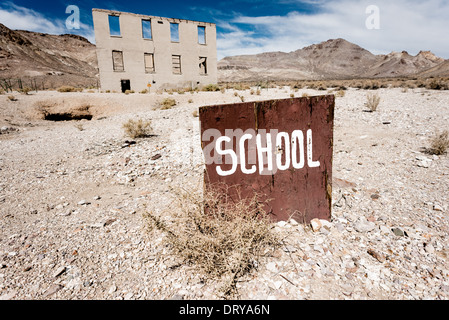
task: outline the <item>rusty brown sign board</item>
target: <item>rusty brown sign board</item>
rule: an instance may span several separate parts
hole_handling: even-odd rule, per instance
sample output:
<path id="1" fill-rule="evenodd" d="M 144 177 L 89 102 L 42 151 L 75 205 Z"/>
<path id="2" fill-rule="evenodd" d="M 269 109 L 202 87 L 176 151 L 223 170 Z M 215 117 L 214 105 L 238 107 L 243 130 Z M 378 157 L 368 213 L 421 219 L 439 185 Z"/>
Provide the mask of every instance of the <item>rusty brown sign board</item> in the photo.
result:
<path id="1" fill-rule="evenodd" d="M 269 200 L 264 209 L 276 221 L 287 220 L 291 217 L 302 223 L 309 223 L 313 218 L 330 219 L 331 215 L 333 135 L 333 126 L 335 99 L 333 95 L 240 103 L 201 107 L 199 113 L 203 154 L 206 166 L 205 173 L 205 189 L 217 185 L 233 187 L 237 186 L 242 198 L 253 197 L 256 192 L 261 200 Z"/>

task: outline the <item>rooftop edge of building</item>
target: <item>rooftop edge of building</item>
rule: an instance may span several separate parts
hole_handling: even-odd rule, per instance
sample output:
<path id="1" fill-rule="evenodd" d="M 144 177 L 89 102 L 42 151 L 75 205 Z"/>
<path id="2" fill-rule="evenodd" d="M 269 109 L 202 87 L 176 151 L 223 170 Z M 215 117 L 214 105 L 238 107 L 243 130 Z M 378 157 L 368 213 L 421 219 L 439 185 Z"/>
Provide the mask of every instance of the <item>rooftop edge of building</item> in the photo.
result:
<path id="1" fill-rule="evenodd" d="M 127 15 L 131 15 L 147 19 L 155 19 L 166 20 L 172 22 L 189 22 L 201 24 L 205 24 L 211 26 L 216 26 L 216 24 L 214 23 L 202 21 L 184 19 L 176 18 L 172 18 L 156 16 L 140 14 L 133 13 L 114 10 L 102 9 L 94 8 L 93 7 L 92 12 L 100 12 L 118 15 L 126 14 Z"/>

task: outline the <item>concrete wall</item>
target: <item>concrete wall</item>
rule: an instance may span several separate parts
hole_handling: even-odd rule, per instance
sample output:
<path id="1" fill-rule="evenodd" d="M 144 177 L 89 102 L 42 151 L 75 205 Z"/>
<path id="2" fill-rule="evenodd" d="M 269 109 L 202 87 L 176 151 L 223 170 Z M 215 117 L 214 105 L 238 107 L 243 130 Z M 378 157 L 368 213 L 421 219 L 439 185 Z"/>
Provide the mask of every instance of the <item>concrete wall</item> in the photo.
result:
<path id="1" fill-rule="evenodd" d="M 102 90 L 121 91 L 121 80 L 130 80 L 131 89 L 137 92 L 149 88 L 151 93 L 161 89 L 200 87 L 205 85 L 217 83 L 216 32 L 216 24 L 202 22 L 150 16 L 98 9 L 92 9 L 101 86 Z M 113 71 L 112 50 L 123 51 L 124 71 Z M 121 36 L 111 36 L 109 29 L 109 15 L 119 15 Z M 145 72 L 144 53 L 153 53 L 155 70 L 151 72 Z M 144 39 L 142 33 L 142 19 L 151 21 L 152 39 Z M 181 55 L 181 75 L 173 74 L 172 67 L 172 55 Z M 179 23 L 179 42 L 172 42 L 170 35 L 170 23 Z M 198 37 L 198 26 L 205 26 L 206 44 L 200 44 Z M 202 75 L 199 65 L 201 57 L 207 57 L 207 75 Z M 150 89 L 147 84 L 151 84 Z"/>

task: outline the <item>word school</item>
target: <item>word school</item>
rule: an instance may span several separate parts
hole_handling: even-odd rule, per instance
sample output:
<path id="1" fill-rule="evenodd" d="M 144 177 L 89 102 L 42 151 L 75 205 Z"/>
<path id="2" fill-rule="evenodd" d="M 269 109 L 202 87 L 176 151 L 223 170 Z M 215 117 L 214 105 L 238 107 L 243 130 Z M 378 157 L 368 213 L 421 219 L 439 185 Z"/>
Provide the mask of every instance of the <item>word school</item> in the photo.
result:
<path id="1" fill-rule="evenodd" d="M 241 129 L 226 129 L 223 137 L 218 129 L 208 129 L 203 133 L 202 142 L 212 141 L 203 148 L 206 164 L 217 163 L 216 170 L 218 175 L 223 176 L 228 176 L 234 174 L 240 163 L 240 169 L 242 173 L 249 175 L 257 172 L 261 175 L 271 175 L 277 172 L 277 170 L 285 171 L 291 168 L 298 169 L 303 169 L 307 161 L 308 168 L 315 168 L 320 166 L 320 161 L 313 160 L 312 130 L 308 129 L 305 136 L 302 130 L 295 130 L 290 134 L 286 132 L 279 132 L 275 129 L 271 129 L 268 134 L 265 129 L 259 129 L 257 133 L 254 129 L 249 129 L 245 131 Z M 231 165 L 230 170 L 224 170 L 220 165 L 225 157 L 224 164 Z M 236 142 L 236 147 L 234 151 L 234 139 Z M 307 158 L 305 151 L 307 151 Z"/>

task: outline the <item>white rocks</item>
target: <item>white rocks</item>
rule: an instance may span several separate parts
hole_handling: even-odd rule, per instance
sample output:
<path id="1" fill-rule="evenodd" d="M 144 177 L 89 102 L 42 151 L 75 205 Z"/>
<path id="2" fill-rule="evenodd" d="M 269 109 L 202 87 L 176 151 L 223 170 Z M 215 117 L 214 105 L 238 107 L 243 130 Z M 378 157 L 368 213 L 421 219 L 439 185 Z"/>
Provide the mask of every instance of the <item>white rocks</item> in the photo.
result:
<path id="1" fill-rule="evenodd" d="M 2 213 L 0 223 L 0 297 L 19 299 L 166 299 L 172 296 L 189 299 L 220 299 L 221 282 L 203 277 L 193 264 L 174 264 L 173 254 L 160 233 L 148 231 L 141 213 L 170 211 L 172 191 L 168 187 L 198 190 L 197 182 L 202 182 L 204 167 L 196 159 L 202 159 L 198 120 L 191 126 L 191 108 L 181 102 L 188 97 L 174 93 L 180 105 L 173 110 L 154 111 L 134 100 L 138 95 L 128 97 L 88 94 L 94 104 L 97 98 L 116 100 L 129 108 L 102 121 L 93 120 L 83 132 L 67 129 L 74 124 L 29 127 L 26 133 L 11 134 L 1 141 L 6 151 L 1 158 L 0 204 Z M 336 99 L 335 151 L 333 162 L 335 177 L 358 183 L 342 187 L 335 184 L 332 191 L 333 204 L 332 221 L 318 220 L 306 226 L 293 220 L 272 225 L 284 242 L 275 250 L 267 248 L 265 257 L 252 262 L 255 267 L 244 281 L 237 281 L 242 298 L 279 299 L 373 299 L 378 297 L 392 299 L 449 299 L 447 238 L 447 178 L 448 156 L 435 157 L 416 151 L 411 157 L 409 152 L 426 146 L 430 126 L 443 127 L 447 118 L 449 92 L 418 89 L 424 92 L 394 93 L 394 89 L 378 89 L 385 102 L 381 118 L 360 112 L 360 101 L 366 98 L 366 91 L 348 89 L 345 97 Z M 123 148 L 122 123 L 137 115 L 152 119 L 157 136 L 139 140 L 128 148 Z M 270 88 L 262 91 L 262 98 L 276 98 L 280 95 Z M 198 105 L 203 102 L 203 92 L 189 95 Z M 210 102 L 226 101 L 226 94 L 219 92 Z M 151 104 L 162 95 L 150 94 L 144 97 Z M 40 99 L 51 93 L 43 92 L 23 99 Z M 379 126 L 379 121 L 392 120 L 395 126 Z M 63 264 L 68 269 L 52 279 Z M 171 138 L 172 129 L 179 127 L 179 135 Z M 417 132 L 424 132 L 423 140 L 414 139 Z M 149 160 L 156 153 L 162 156 L 156 160 Z M 37 210 L 39 215 L 28 215 L 31 210 Z M 433 109 L 426 101 L 431 98 Z"/>
<path id="2" fill-rule="evenodd" d="M 117 289 L 116 285 L 111 285 L 113 286 L 110 286 L 108 290 L 108 294 L 110 295 L 117 291 Z"/>
<path id="3" fill-rule="evenodd" d="M 369 232 L 375 229 L 376 225 L 373 222 L 369 221 L 364 217 L 360 217 L 354 224 L 354 228 L 357 232 L 364 233 Z"/>
<path id="4" fill-rule="evenodd" d="M 323 219 L 318 219 L 316 218 L 311 220 L 310 224 L 313 231 L 316 232 L 320 231 L 324 233 L 328 233 L 332 226 L 332 223 L 328 221 Z"/>
<path id="5" fill-rule="evenodd" d="M 319 219 L 312 219 L 311 222 L 311 227 L 314 232 L 315 232 L 319 231 L 322 226 L 322 225 Z"/>

